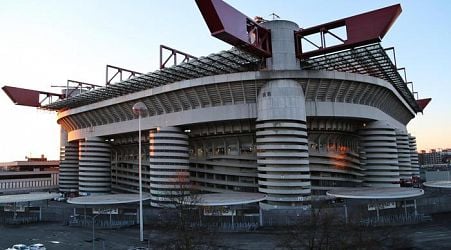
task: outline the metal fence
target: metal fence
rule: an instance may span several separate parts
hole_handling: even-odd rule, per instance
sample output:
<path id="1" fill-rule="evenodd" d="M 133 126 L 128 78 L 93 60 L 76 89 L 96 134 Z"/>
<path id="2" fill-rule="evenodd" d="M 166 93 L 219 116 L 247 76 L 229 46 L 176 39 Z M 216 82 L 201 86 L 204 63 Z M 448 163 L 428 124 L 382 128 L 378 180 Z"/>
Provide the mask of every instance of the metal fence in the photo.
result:
<path id="1" fill-rule="evenodd" d="M 77 216 L 72 215 L 69 217 L 68 226 L 88 227 L 92 227 L 94 222 L 95 228 L 99 228 L 110 229 L 128 227 L 137 224 L 136 220 L 136 216 L 130 215 L 103 215 L 97 215 L 93 217 L 92 215 L 75 215 Z"/>
<path id="2" fill-rule="evenodd" d="M 15 213 L 11 211 L 0 211 L 0 224 L 27 224 L 34 223 L 39 221 L 39 214 L 27 212 L 19 212 Z"/>
<path id="3" fill-rule="evenodd" d="M 261 226 L 285 226 L 294 225 L 308 221 L 312 213 L 324 217 L 333 217 L 337 223 L 358 223 L 369 226 L 389 225 L 412 224 L 430 220 L 431 214 L 447 212 L 451 212 L 451 192 L 440 190 L 436 191 L 426 190 L 425 195 L 417 198 L 415 203 L 411 199 L 408 203 L 401 200 L 395 201 L 396 206 L 387 206 L 377 211 L 368 206 L 371 201 L 349 201 L 338 203 L 327 203 L 320 206 L 313 206 L 313 210 L 307 209 L 286 209 L 262 210 L 261 219 L 259 214 L 243 214 L 239 213 L 224 215 L 207 215 L 197 208 L 189 211 L 186 222 L 190 227 L 200 227 L 222 231 L 252 231 Z M 20 224 L 38 222 L 39 218 L 43 221 L 61 222 L 66 225 L 92 227 L 92 214 L 88 214 L 84 219 L 84 212 L 75 213 L 74 207 L 68 206 L 47 206 L 43 202 L 41 214 L 37 210 L 13 213 L 0 208 L 0 224 Z M 147 207 L 144 211 L 144 223 L 153 227 L 175 227 L 179 222 L 179 211 L 175 209 L 160 209 Z M 102 228 L 116 228 L 129 226 L 137 224 L 137 214 L 132 211 L 131 213 L 110 215 L 104 214 L 95 217 L 95 227 Z"/>

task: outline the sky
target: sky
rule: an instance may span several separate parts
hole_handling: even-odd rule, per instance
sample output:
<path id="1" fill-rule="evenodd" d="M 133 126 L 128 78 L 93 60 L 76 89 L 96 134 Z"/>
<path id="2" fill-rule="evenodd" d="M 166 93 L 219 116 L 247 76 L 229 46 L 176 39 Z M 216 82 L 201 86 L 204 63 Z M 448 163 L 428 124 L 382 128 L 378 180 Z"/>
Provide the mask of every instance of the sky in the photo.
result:
<path id="1" fill-rule="evenodd" d="M 101 85 L 105 85 L 105 65 L 109 64 L 141 72 L 149 72 L 159 69 L 159 45 L 163 44 L 196 56 L 203 56 L 230 48 L 231 46 L 211 36 L 194 0 L 137 0 L 131 1 L 109 0 L 27 0 L 0 0 L 0 86 L 6 85 L 53 92 L 61 90 L 50 85 L 65 85 L 67 79 L 82 81 Z M 250 17 L 259 16 L 270 20 L 272 12 L 284 19 L 294 21 L 304 28 L 398 3 L 402 5 L 403 11 L 382 42 L 383 47 L 395 47 L 398 66 L 407 68 L 407 79 L 414 82 L 414 89 L 419 92 L 419 98 L 431 97 L 432 101 L 427 108 L 408 124 L 408 129 L 417 139 L 418 149 L 451 148 L 451 47 L 447 44 L 451 39 L 451 1 L 444 0 L 420 1 L 364 0 L 360 1 L 342 0 L 314 1 L 292 0 L 225 0 L 231 5 Z M 38 157 L 43 153 L 50 159 L 59 159 L 59 126 L 56 122 L 56 112 L 41 110 L 34 108 L 14 105 L 2 90 L 0 96 L 0 162 L 22 160 L 26 157 Z"/>

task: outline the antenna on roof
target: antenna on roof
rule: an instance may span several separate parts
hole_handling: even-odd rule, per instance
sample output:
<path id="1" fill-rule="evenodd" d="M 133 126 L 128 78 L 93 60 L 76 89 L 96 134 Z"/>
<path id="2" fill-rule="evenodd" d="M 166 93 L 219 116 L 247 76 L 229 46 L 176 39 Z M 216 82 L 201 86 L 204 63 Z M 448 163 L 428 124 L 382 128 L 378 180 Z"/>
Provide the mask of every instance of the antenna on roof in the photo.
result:
<path id="1" fill-rule="evenodd" d="M 270 13 L 272 14 L 268 15 L 272 17 L 272 20 L 279 19 L 280 19 L 280 16 L 275 13 Z"/>

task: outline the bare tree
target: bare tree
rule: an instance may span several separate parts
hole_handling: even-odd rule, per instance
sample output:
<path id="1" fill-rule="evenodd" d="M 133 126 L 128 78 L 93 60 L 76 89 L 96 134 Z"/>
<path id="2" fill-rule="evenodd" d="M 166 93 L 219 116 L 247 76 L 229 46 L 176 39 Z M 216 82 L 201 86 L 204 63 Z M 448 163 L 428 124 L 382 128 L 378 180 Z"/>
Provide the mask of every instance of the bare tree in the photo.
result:
<path id="1" fill-rule="evenodd" d="M 199 191 L 189 180 L 189 176 L 182 172 L 177 175 L 176 185 L 178 186 L 171 192 L 170 198 L 172 206 L 176 209 L 178 217 L 176 228 L 176 240 L 173 245 L 177 249 L 208 249 L 208 246 L 213 246 L 212 234 L 200 226 L 200 208 L 198 205 L 200 201 Z"/>
<path id="2" fill-rule="evenodd" d="M 318 209 L 312 209 L 310 215 L 302 217 L 292 226 L 288 227 L 288 231 L 281 241 L 280 246 L 290 249 L 336 249 L 336 243 L 339 236 L 336 225 L 340 223 L 336 217 L 325 212 L 320 208 Z"/>
<path id="3" fill-rule="evenodd" d="M 328 209 L 320 207 L 312 210 L 310 215 L 302 218 L 292 226 L 287 228 L 287 233 L 281 239 L 279 246 L 290 249 L 370 249 L 392 249 L 409 248 L 411 245 L 408 236 L 402 234 L 399 227 L 371 227 L 360 223 L 360 220 L 351 220 L 348 224 L 340 217 L 328 212 Z"/>

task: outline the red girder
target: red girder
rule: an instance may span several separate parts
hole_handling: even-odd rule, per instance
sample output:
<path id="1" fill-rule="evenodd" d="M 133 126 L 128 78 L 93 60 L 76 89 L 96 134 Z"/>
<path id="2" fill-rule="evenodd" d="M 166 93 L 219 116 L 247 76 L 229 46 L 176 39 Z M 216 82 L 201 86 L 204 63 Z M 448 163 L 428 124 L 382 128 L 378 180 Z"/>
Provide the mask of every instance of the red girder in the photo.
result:
<path id="1" fill-rule="evenodd" d="M 201 13 L 210 30 L 211 34 L 217 38 L 230 44 L 262 57 L 271 57 L 271 44 L 270 31 L 262 27 L 251 19 L 234 8 L 221 0 L 195 0 Z"/>
<path id="2" fill-rule="evenodd" d="M 380 42 L 402 11 L 401 6 L 399 4 L 395 5 L 368 12 L 339 20 L 304 29 L 301 29 L 295 33 L 296 45 L 296 54 L 298 58 L 307 58 L 323 54 L 351 48 L 376 42 Z M 320 34 L 321 44 L 318 49 L 310 51 L 303 51 L 301 41 L 304 37 L 314 34 Z M 324 41 L 326 32 L 330 34 L 339 40 L 342 40 L 342 44 L 327 46 Z M 329 32 L 330 30 L 345 26 L 347 37 L 344 41 L 334 34 Z"/>
<path id="3" fill-rule="evenodd" d="M 14 103 L 14 104 L 19 105 L 34 107 L 41 107 L 42 102 L 48 98 L 54 97 L 63 98 L 63 95 L 54 93 L 47 92 L 28 89 L 13 87 L 9 86 L 6 86 L 2 87 L 3 90 Z M 44 100 L 40 100 L 40 99 L 41 94 L 45 96 Z"/>

